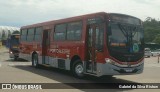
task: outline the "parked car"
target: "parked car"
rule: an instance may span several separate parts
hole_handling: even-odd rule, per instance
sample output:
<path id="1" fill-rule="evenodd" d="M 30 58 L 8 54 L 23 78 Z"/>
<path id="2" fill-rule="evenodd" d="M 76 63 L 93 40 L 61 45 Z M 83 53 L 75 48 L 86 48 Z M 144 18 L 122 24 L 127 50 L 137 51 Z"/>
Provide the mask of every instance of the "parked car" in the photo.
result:
<path id="1" fill-rule="evenodd" d="M 145 57 L 150 57 L 152 54 L 150 48 L 145 48 Z"/>
<path id="2" fill-rule="evenodd" d="M 158 49 L 151 52 L 152 57 L 153 56 L 157 56 L 160 55 L 160 49 Z"/>

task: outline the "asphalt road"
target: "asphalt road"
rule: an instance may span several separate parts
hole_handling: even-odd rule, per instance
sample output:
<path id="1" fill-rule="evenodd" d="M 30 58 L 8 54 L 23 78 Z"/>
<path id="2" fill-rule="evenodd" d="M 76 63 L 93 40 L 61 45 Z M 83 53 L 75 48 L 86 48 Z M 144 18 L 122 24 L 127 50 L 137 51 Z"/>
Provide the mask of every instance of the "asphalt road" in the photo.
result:
<path id="1" fill-rule="evenodd" d="M 157 63 L 158 59 L 157 57 L 145 58 L 144 72 L 141 74 L 133 75 L 129 75 L 113 76 L 113 78 L 105 79 L 107 78 L 97 78 L 90 76 L 88 76 L 84 79 L 78 79 L 73 77 L 70 73 L 70 72 L 47 67 L 35 68 L 31 67 L 31 62 L 26 61 L 22 60 L 14 61 L 14 60 L 9 58 L 8 50 L 5 48 L 0 48 L 0 83 L 53 83 L 62 84 L 61 87 L 63 89 L 55 89 L 35 90 L 0 90 L 0 92 L 20 92 L 24 91 L 28 92 L 37 92 L 35 91 L 44 92 L 54 92 L 52 91 L 59 92 L 68 92 L 73 91 L 73 92 L 77 91 L 77 92 L 81 91 L 90 92 L 98 92 L 96 91 L 103 92 L 109 91 L 116 92 L 144 92 L 144 91 L 148 92 L 152 91 L 153 92 L 160 92 L 160 89 L 125 89 L 127 90 L 122 89 L 79 89 L 72 85 L 66 84 L 69 83 L 160 83 L 160 63 Z M 103 86 L 105 86 L 108 88 L 109 88 L 109 86 L 104 84 Z M 65 89 L 65 87 L 69 87 L 69 89 Z M 101 84 L 102 85 L 97 85 L 99 86 L 103 85 Z M 64 85 L 64 89 L 63 87 Z"/>

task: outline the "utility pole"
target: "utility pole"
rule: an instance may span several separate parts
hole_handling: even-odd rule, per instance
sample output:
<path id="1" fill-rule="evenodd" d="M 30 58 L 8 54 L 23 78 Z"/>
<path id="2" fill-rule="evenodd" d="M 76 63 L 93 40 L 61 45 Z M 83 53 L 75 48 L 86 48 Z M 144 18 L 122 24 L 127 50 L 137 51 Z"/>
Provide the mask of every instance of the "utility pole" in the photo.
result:
<path id="1" fill-rule="evenodd" d="M 159 60 L 160 54 L 158 54 L 158 62 L 159 64 Z"/>

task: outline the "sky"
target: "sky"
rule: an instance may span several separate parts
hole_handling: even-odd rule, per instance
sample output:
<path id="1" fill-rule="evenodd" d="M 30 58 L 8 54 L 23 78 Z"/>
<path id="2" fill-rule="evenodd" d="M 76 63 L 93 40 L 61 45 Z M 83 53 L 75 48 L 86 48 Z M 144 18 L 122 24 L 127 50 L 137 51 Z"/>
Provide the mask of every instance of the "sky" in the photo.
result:
<path id="1" fill-rule="evenodd" d="M 150 17 L 160 20 L 160 0 L 0 0 L 0 26 L 12 26 L 19 27 L 23 26 L 47 21 L 61 19 L 76 16 L 92 13 L 100 12 L 115 13 L 119 13 L 131 15 L 139 18 L 144 21 L 147 17 Z"/>

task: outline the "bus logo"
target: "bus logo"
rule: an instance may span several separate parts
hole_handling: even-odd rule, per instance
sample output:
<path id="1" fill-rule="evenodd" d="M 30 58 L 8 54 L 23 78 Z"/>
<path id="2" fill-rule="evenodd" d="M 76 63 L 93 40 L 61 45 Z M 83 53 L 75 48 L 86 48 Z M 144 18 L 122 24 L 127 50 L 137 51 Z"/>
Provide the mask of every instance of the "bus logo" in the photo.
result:
<path id="1" fill-rule="evenodd" d="M 11 89 L 11 84 L 2 84 L 2 89 Z"/>
<path id="2" fill-rule="evenodd" d="M 130 67 L 131 67 L 131 64 L 127 63 L 127 66 Z"/>

